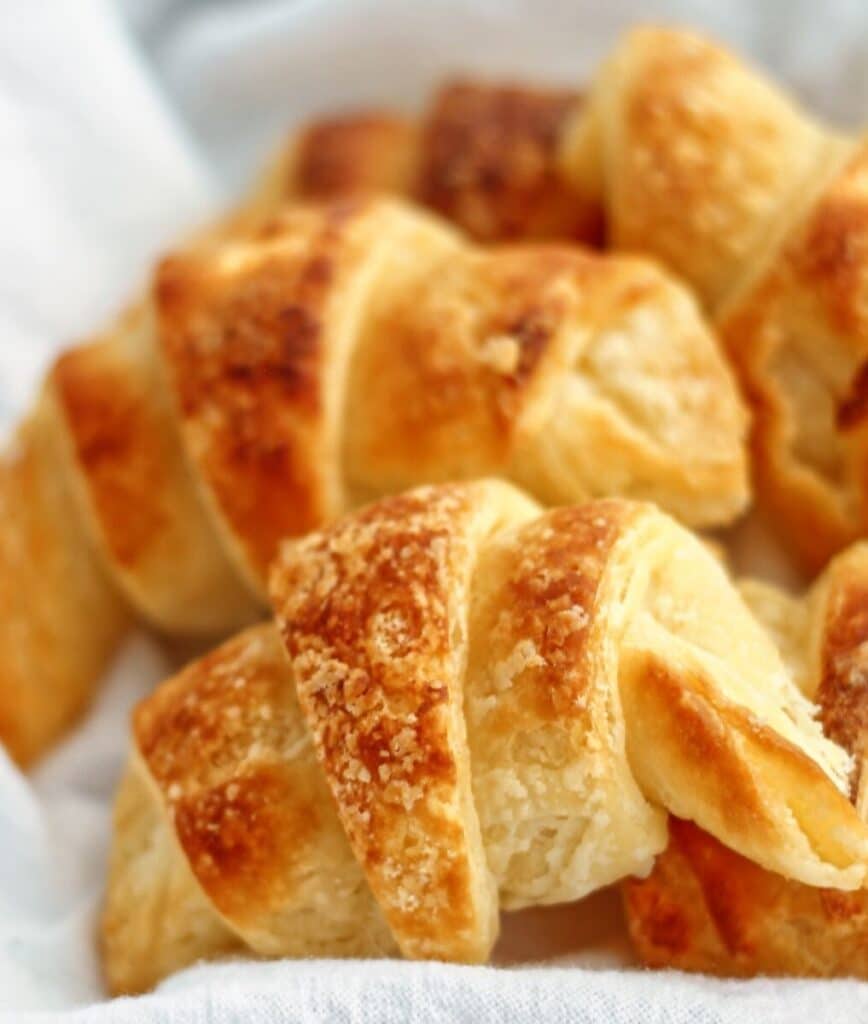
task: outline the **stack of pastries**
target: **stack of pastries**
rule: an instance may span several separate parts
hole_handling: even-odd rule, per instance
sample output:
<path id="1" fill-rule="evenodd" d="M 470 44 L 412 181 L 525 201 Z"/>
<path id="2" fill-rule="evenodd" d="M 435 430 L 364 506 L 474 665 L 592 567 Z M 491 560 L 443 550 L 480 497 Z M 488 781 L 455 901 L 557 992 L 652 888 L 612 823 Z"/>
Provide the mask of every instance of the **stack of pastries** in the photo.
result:
<path id="1" fill-rule="evenodd" d="M 723 974 L 868 975 L 868 790 L 862 767 L 868 741 L 868 312 L 868 150 L 812 120 L 734 55 L 685 30 L 646 28 L 629 33 L 584 93 L 460 82 L 445 86 L 420 120 L 370 111 L 317 122 L 292 137 L 238 210 L 161 261 L 144 291 L 104 333 L 60 355 L 0 465 L 0 738 L 22 766 L 32 763 L 80 716 L 130 623 L 225 642 L 183 669 L 134 710 L 129 763 L 119 790 L 101 941 L 111 991 L 140 991 L 195 960 L 224 956 L 391 956 L 482 963 L 494 947 L 500 910 L 576 901 L 602 886 L 621 884 L 629 933 L 643 963 Z M 800 596 L 759 580 L 736 580 L 698 530 L 727 527 L 748 511 L 752 499 L 809 578 Z"/>

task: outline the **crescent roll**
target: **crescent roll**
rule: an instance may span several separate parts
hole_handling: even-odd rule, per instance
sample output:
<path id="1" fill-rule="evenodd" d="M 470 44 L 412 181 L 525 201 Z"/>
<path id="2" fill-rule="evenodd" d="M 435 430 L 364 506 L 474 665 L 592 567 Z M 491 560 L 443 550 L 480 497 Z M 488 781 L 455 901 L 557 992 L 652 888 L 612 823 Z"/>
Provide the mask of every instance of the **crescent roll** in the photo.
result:
<path id="1" fill-rule="evenodd" d="M 223 635 L 263 613 L 266 572 L 281 540 L 321 525 L 364 499 L 423 482 L 493 473 L 522 483 L 544 502 L 558 504 L 615 493 L 653 500 L 694 525 L 724 524 L 747 503 L 746 415 L 728 368 L 689 293 L 651 263 L 560 245 L 477 249 L 437 219 L 383 198 L 298 207 L 246 237 L 199 243 L 162 261 L 148 295 L 103 336 L 62 354 L 49 374 L 39 406 L 39 428 L 62 470 L 51 484 L 41 448 L 32 454 L 34 482 L 24 490 L 10 469 L 0 544 L 0 579 L 9 590 L 8 613 L 1 618 L 0 736 L 19 760 L 28 762 L 71 720 L 88 696 L 130 612 L 162 631 Z"/>
<path id="2" fill-rule="evenodd" d="M 688 30 L 641 26 L 624 35 L 584 96 L 523 86 L 461 81 L 446 84 L 417 122 L 374 113 L 315 122 L 292 138 L 250 200 L 249 211 L 259 216 L 288 196 L 388 189 L 415 196 L 485 240 L 502 237 L 573 237 L 655 257 L 691 284 L 719 330 L 753 412 L 752 444 L 757 492 L 776 528 L 811 572 L 820 569 L 832 554 L 867 533 L 866 412 L 868 403 L 868 328 L 863 298 L 868 280 L 868 156 L 864 141 L 845 137 L 807 115 L 782 91 L 721 46 Z"/>
<path id="3" fill-rule="evenodd" d="M 272 571 L 271 596 L 282 641 L 271 625 L 258 626 L 189 666 L 140 705 L 134 716 L 132 753 L 117 805 L 116 830 L 103 925 L 104 962 L 113 991 L 137 990 L 197 958 L 241 949 L 258 956 L 387 955 L 475 962 L 486 960 L 497 934 L 498 910 L 574 900 L 630 874 L 645 874 L 667 842 L 666 812 L 690 820 L 750 861 L 809 885 L 852 891 L 866 883 L 868 830 L 846 796 L 852 763 L 843 747 L 823 734 L 771 637 L 703 542 L 651 505 L 611 498 L 547 511 L 507 483 L 490 480 L 428 487 L 384 499 L 284 547 Z"/>
<path id="4" fill-rule="evenodd" d="M 331 199 L 349 194 L 398 193 L 437 212 L 483 243 L 520 239 L 567 238 L 598 246 L 602 239 L 602 210 L 595 190 L 576 186 L 562 174 L 558 162 L 564 133 L 582 107 L 582 97 L 574 91 L 454 80 L 440 89 L 421 118 L 415 121 L 384 110 L 340 115 L 312 121 L 280 149 L 235 216 L 257 220 L 268 215 L 288 198 Z"/>
<path id="5" fill-rule="evenodd" d="M 656 256 L 691 283 L 713 316 L 754 411 L 753 450 L 758 492 L 776 524 L 810 568 L 819 568 L 830 555 L 866 532 L 865 362 L 868 357 L 868 339 L 863 300 L 868 264 L 868 153 L 863 142 L 842 137 L 804 114 L 788 98 L 722 48 L 689 32 L 650 28 L 633 31 L 618 46 L 597 79 L 584 116 L 562 151 L 567 176 L 600 195 L 612 244 Z"/>
<path id="6" fill-rule="evenodd" d="M 868 901 L 862 893 L 808 886 L 763 868 L 725 846 L 694 823 L 673 818 L 670 822 L 670 842 L 647 879 L 625 882 L 624 895 L 628 924 L 636 950 L 646 964 L 729 975 L 771 974 L 868 977 Z M 852 804 L 863 821 L 867 811 L 865 762 L 868 733 L 868 546 L 860 543 L 836 558 L 803 601 L 754 583 L 744 591 L 785 654 L 797 682 L 808 697 L 817 703 L 824 732 L 853 756 L 847 790 Z"/>

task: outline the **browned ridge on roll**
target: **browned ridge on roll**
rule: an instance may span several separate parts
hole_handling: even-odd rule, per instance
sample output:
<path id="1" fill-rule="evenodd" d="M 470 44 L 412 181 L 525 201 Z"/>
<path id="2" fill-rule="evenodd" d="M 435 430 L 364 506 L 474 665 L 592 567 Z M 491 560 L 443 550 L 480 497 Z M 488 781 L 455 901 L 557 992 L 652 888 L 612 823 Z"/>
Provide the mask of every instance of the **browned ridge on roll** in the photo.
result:
<path id="1" fill-rule="evenodd" d="M 560 171 L 558 158 L 564 134 L 582 106 L 581 95 L 570 91 L 456 80 L 439 91 L 423 116 L 417 122 L 388 111 L 370 111 L 323 118 L 302 129 L 280 152 L 250 197 L 250 209 L 261 213 L 292 197 L 329 198 L 355 193 L 397 192 L 436 211 L 482 242 L 526 239 L 571 239 L 593 245 L 601 244 L 602 211 L 596 194 L 574 187 Z"/>
<path id="2" fill-rule="evenodd" d="M 373 956 L 390 954 L 467 962 L 485 961 L 497 936 L 499 910 L 571 901 L 632 874 L 646 874 L 667 843 L 667 813 L 689 822 L 754 867 L 857 900 L 868 869 L 868 828 L 845 795 L 856 777 L 846 751 L 820 728 L 789 661 L 704 543 L 651 505 L 612 498 L 547 511 L 507 483 L 490 480 L 427 487 L 386 498 L 284 547 L 273 568 L 270 594 L 280 633 L 270 623 L 252 628 L 183 670 L 137 707 L 129 766 L 118 796 L 115 836 L 102 934 L 105 967 L 113 991 L 140 990 L 196 959 L 240 952 L 263 956 Z M 825 597 L 864 585 L 868 564 L 860 547 L 803 603 L 768 589 L 765 603 L 787 601 L 808 623 L 824 621 Z"/>
<path id="3" fill-rule="evenodd" d="M 844 137 L 813 120 L 759 74 L 718 45 L 686 30 L 640 27 L 624 36 L 582 97 L 557 89 L 463 81 L 446 84 L 417 122 L 383 113 L 315 122 L 291 139 L 253 195 L 251 209 L 262 212 L 291 196 L 373 190 L 399 191 L 431 205 L 479 238 L 574 237 L 657 258 L 693 286 L 717 326 L 753 411 L 754 472 L 758 494 L 775 525 L 810 571 L 820 568 L 836 551 L 868 532 L 868 302 L 868 151 L 863 141 Z"/>
<path id="4" fill-rule="evenodd" d="M 868 899 L 863 891 L 845 892 L 833 888 L 808 886 L 751 862 L 691 822 L 674 819 L 670 823 L 670 840 L 647 879 L 625 882 L 624 895 L 629 928 L 636 950 L 646 964 L 735 976 L 750 976 L 759 974 L 868 977 Z M 743 594 L 789 656 L 802 692 L 818 704 L 823 731 L 852 756 L 847 793 L 863 821 L 867 814 L 865 762 L 868 737 L 868 549 L 864 542 L 849 549 L 833 561 L 802 602 L 761 584 L 746 583 Z"/>
<path id="5" fill-rule="evenodd" d="M 241 236 L 200 239 L 160 263 L 148 293 L 104 335 L 62 354 L 49 374 L 38 404 L 2 463 L 0 546 L 0 737 L 19 760 L 30 761 L 84 706 L 131 613 L 163 631 L 221 635 L 263 614 L 265 573 L 280 541 L 318 526 L 364 500 L 422 482 L 495 474 L 520 482 L 545 503 L 558 504 L 614 493 L 654 500 L 692 525 L 724 524 L 738 514 L 747 502 L 746 417 L 732 376 L 689 293 L 649 262 L 557 244 L 478 249 L 436 218 L 393 200 L 357 199 L 299 206 Z"/>

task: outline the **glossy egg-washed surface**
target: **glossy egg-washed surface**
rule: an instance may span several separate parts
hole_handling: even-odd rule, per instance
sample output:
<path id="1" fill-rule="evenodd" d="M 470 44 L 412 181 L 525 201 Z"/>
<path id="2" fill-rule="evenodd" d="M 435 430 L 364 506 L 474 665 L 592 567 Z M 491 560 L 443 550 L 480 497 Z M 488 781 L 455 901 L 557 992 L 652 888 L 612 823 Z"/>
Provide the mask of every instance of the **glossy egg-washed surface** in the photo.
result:
<path id="1" fill-rule="evenodd" d="M 811 885 L 849 891 L 864 883 L 868 830 L 844 794 L 853 779 L 847 752 L 823 734 L 770 636 L 702 542 L 650 505 L 613 499 L 547 511 L 506 483 L 486 481 L 429 487 L 384 499 L 284 547 L 272 574 L 271 593 L 282 641 L 271 624 L 254 628 L 186 669 L 138 707 L 127 783 L 121 793 L 103 933 L 106 970 L 116 990 L 139 989 L 192 958 L 217 955 L 230 940 L 260 955 L 373 955 L 397 948 L 405 956 L 474 962 L 487 958 L 497 933 L 498 909 L 574 900 L 611 882 L 648 871 L 667 841 L 666 812 L 689 819 L 748 860 Z M 185 912 L 197 891 L 201 894 L 192 935 Z M 186 878 L 177 901 L 165 893 Z"/>

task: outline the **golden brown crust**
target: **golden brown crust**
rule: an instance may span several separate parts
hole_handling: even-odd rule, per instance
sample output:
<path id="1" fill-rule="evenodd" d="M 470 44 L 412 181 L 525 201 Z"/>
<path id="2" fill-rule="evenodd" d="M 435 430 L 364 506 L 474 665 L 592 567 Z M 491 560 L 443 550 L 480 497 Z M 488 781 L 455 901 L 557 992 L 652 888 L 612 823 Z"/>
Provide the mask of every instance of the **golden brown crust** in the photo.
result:
<path id="1" fill-rule="evenodd" d="M 602 236 L 601 206 L 596 195 L 590 195 L 562 174 L 559 152 L 563 137 L 581 105 L 581 95 L 569 90 L 456 79 L 440 88 L 421 117 L 416 122 L 377 110 L 311 121 L 279 154 L 245 205 L 246 215 L 254 221 L 273 213 L 286 199 L 330 199 L 351 194 L 398 193 L 419 202 L 450 219 L 472 237 L 487 242 L 515 239 L 569 238 L 596 245 Z"/>
<path id="2" fill-rule="evenodd" d="M 418 171 L 415 194 L 481 237 L 569 236 L 588 210 L 587 226 L 603 217 L 610 244 L 656 257 L 693 284 L 707 309 L 722 317 L 721 328 L 755 413 L 754 458 L 760 498 L 809 571 L 819 570 L 832 554 L 863 533 L 866 503 L 862 466 L 868 456 L 862 287 L 864 272 L 864 157 L 856 153 L 851 167 L 839 175 L 839 165 L 853 145 L 809 117 L 763 77 L 715 42 L 681 29 L 645 26 L 628 33 L 602 68 L 586 101 L 564 91 L 462 81 L 447 84 L 433 101 L 413 139 L 399 146 Z M 325 150 L 355 152 L 355 135 L 377 137 L 365 116 L 346 119 L 326 132 Z M 412 173 L 393 186 L 406 193 Z M 269 192 L 272 207 L 287 190 Z"/>
<path id="3" fill-rule="evenodd" d="M 651 967 L 668 967 L 727 976 L 753 976 L 763 974 L 832 977 L 868 977 L 868 904 L 863 893 L 803 886 L 764 870 L 692 824 L 672 817 L 670 821 L 670 845 L 647 880 L 631 880 L 622 887 L 631 939 L 642 962 Z"/>
<path id="4" fill-rule="evenodd" d="M 834 837 L 826 834 L 830 818 L 847 822 L 855 837 L 859 835 L 858 819 L 842 793 L 829 787 L 828 775 L 808 756 L 751 712 L 719 697 L 711 680 L 681 667 L 675 672 L 653 654 L 643 654 L 638 662 L 631 658 L 624 706 L 634 721 L 643 723 L 627 740 L 634 771 L 642 772 L 647 791 L 674 813 L 698 818 L 696 807 L 702 807 L 705 827 L 726 838 L 729 844 L 758 862 L 769 865 L 768 851 L 793 844 L 807 863 L 816 857 L 824 863 L 816 877 L 808 867 L 803 880 L 818 885 L 829 861 L 836 866 L 859 863 L 862 838 L 847 851 L 837 849 Z M 678 795 L 669 790 L 668 777 L 691 781 Z M 781 825 L 795 828 L 795 835 L 784 839 Z M 648 744 L 656 739 L 655 755 L 651 755 Z M 817 800 L 823 800 L 822 813 L 813 806 Z"/>
<path id="5" fill-rule="evenodd" d="M 423 482 L 496 473 L 519 480 L 553 505 L 611 492 L 656 499 L 692 523 L 721 523 L 739 513 L 747 498 L 743 408 L 711 334 L 684 290 L 647 264 L 559 246 L 523 246 L 490 252 L 472 247 L 438 220 L 395 201 L 358 198 L 297 208 L 230 241 L 214 234 L 165 259 L 156 272 L 152 292 L 97 339 L 62 356 L 50 376 L 46 393 L 75 508 L 68 530 L 79 530 L 136 612 L 163 630 L 204 633 L 225 631 L 251 621 L 264 597 L 264 575 L 281 539 L 323 524 L 362 499 Z"/>
<path id="6" fill-rule="evenodd" d="M 570 177 L 581 177 L 588 161 L 598 165 L 597 185 L 604 195 L 609 238 L 616 246 L 655 255 L 694 285 L 703 301 L 713 310 L 727 293 L 814 174 L 824 145 L 824 134 L 784 96 L 725 49 L 687 30 L 641 27 L 628 32 L 602 70 L 588 102 L 588 118 L 584 124 L 575 121 L 572 137 L 564 140 L 565 160 Z"/>
<path id="7" fill-rule="evenodd" d="M 569 328 L 586 317 L 582 292 L 593 292 L 600 268 L 593 256 L 565 248 L 508 249 L 491 255 L 472 251 L 448 253 L 394 296 L 384 297 L 376 305 L 354 361 L 349 400 L 348 467 L 360 483 L 382 490 L 411 485 L 422 472 L 430 480 L 509 472 L 511 457 L 546 386 L 568 363 Z"/>
<path id="8" fill-rule="evenodd" d="M 868 413 L 868 363 L 862 363 L 856 371 L 851 381 L 847 392 L 838 403 L 835 415 L 835 423 L 840 431 L 845 432 L 863 423 Z"/>
<path id="9" fill-rule="evenodd" d="M 650 966 L 667 966 L 726 975 L 772 974 L 868 977 L 868 900 L 862 890 L 852 893 L 801 884 L 765 869 L 730 849 L 691 822 L 670 818 L 670 842 L 646 880 L 631 880 L 623 886 L 630 935 L 642 960 Z M 807 606 L 813 621 L 801 630 L 817 638 L 800 648 L 806 689 L 815 692 L 824 732 L 855 756 L 849 794 L 862 813 L 860 787 L 865 746 L 866 670 L 868 551 L 858 545 L 839 557 L 814 587 Z M 732 804 L 742 808 L 742 803 L 733 797 Z"/>
<path id="10" fill-rule="evenodd" d="M 295 143 L 289 181 L 282 186 L 307 199 L 327 200 L 356 193 L 383 191 L 403 193 L 409 190 L 412 175 L 415 129 L 410 121 L 390 113 L 370 112 L 329 118 L 313 122 L 301 131 Z"/>
<path id="11" fill-rule="evenodd" d="M 282 897 L 291 877 L 285 861 L 304 851 L 306 835 L 316 826 L 316 811 L 310 804 L 299 802 L 280 759 L 282 687 L 286 687 L 283 655 L 269 627 L 257 627 L 193 665 L 138 708 L 133 722 L 136 744 L 149 772 L 170 807 L 179 841 L 195 875 L 219 911 L 229 918 L 254 918 Z M 247 767 L 248 748 L 258 743 L 259 757 Z M 252 646 L 266 649 L 263 653 L 249 654 Z"/>
<path id="12" fill-rule="evenodd" d="M 855 145 L 813 121 L 758 74 L 714 42 L 680 29 L 641 27 L 627 34 L 601 71 L 582 114 L 566 127 L 563 142 L 563 173 L 605 204 L 609 240 L 616 246 L 653 255 L 686 278 L 715 317 L 754 413 L 752 445 L 758 496 L 809 571 L 819 570 L 830 556 L 865 532 L 864 464 L 868 451 L 863 369 L 866 359 L 864 295 L 867 164 L 864 143 Z"/>
<path id="13" fill-rule="evenodd" d="M 293 857 L 305 847 L 305 835 L 316 823 L 315 809 L 297 800 L 279 758 L 282 722 L 280 714 L 286 672 L 281 651 L 268 627 L 262 626 L 240 636 L 194 664 L 135 711 L 133 729 L 138 751 L 171 810 L 179 842 L 198 880 L 216 906 L 226 917 L 254 917 L 278 899 L 291 876 L 286 870 L 286 854 Z M 244 764 L 250 747 L 256 745 L 260 756 L 248 766 Z"/>
<path id="14" fill-rule="evenodd" d="M 0 456 L 0 643 L 3 653 L 0 693 L 0 739 L 14 760 L 27 766 L 77 718 L 92 697 L 92 681 L 105 671 L 128 626 L 128 611 L 101 571 L 95 554 L 80 536 L 51 403 L 44 396 Z"/>
<path id="15" fill-rule="evenodd" d="M 721 319 L 721 333 L 756 411 L 752 442 L 761 497 L 810 568 L 820 568 L 834 552 L 862 534 L 865 505 L 864 463 L 868 433 L 861 413 L 861 372 L 868 353 L 868 325 L 862 300 L 868 260 L 868 149 L 860 147 L 830 176 L 805 217 L 797 222 L 756 280 L 730 303 Z"/>
<path id="16" fill-rule="evenodd" d="M 863 762 L 868 741 L 868 573 L 864 578 L 844 581 L 834 589 L 829 597 L 823 626 L 822 666 L 815 698 L 819 708 L 825 734 L 853 755 L 854 765 L 850 780 L 850 795 L 855 802 L 862 780 Z"/>
<path id="17" fill-rule="evenodd" d="M 865 384 L 864 304 L 865 160 L 860 143 L 849 167 L 839 170 L 853 144 L 808 117 L 779 90 L 721 46 L 687 30 L 639 26 L 624 37 L 601 70 L 586 101 L 564 92 L 461 81 L 446 85 L 433 102 L 408 150 L 419 149 L 417 195 L 480 237 L 570 236 L 582 211 L 603 210 L 608 241 L 616 247 L 653 255 L 693 284 L 705 306 L 721 319 L 722 332 L 755 414 L 753 446 L 759 497 L 810 572 L 864 532 L 866 500 L 862 466 L 868 454 Z M 353 150 L 351 120 L 345 123 L 348 152 Z"/>
<path id="18" fill-rule="evenodd" d="M 219 544 L 191 479 L 153 351 L 153 322 L 149 306 L 139 306 L 125 313 L 104 337 L 61 354 L 49 376 L 49 389 L 82 525 L 87 529 L 109 575 L 115 580 L 136 611 L 163 630 L 212 634 L 240 627 L 257 615 L 254 597 L 238 578 Z"/>
<path id="19" fill-rule="evenodd" d="M 774 842 L 773 826 L 765 810 L 754 772 L 742 757 L 734 733 L 752 724 L 737 714 L 728 721 L 711 696 L 707 682 L 702 676 L 673 671 L 658 658 L 647 656 L 643 664 L 631 666 L 642 689 L 633 713 L 646 717 L 654 716 L 661 738 L 669 731 L 680 736 L 692 763 L 710 768 L 701 799 L 715 804 L 725 815 L 727 829 L 753 837 L 760 848 Z M 774 743 L 774 735 L 766 732 L 764 738 Z M 806 759 L 805 768 L 810 772 L 814 766 Z M 731 731 L 726 725 L 736 726 Z"/>
<path id="20" fill-rule="evenodd" d="M 385 281 L 374 297 L 351 364 L 346 413 L 345 465 L 349 481 L 368 496 L 413 485 L 420 480 L 462 479 L 497 472 L 510 477 L 547 502 L 555 504 L 614 493 L 655 500 L 693 525 L 731 519 L 746 503 L 746 467 L 738 439 L 746 433 L 746 420 L 731 377 L 690 298 L 656 269 L 641 261 L 601 256 L 563 246 L 513 246 L 490 252 L 429 245 L 423 235 L 409 258 Z"/>
<path id="21" fill-rule="evenodd" d="M 579 621 L 587 617 L 581 581 L 604 592 L 595 602 L 587 672 L 605 694 L 619 688 L 626 721 L 626 753 L 642 791 L 655 802 L 692 817 L 759 862 L 810 882 L 852 887 L 861 883 L 867 832 L 837 786 L 846 786 L 847 757 L 823 737 L 769 640 L 732 589 L 715 560 L 695 540 L 650 508 L 614 502 L 588 506 L 585 511 L 548 513 L 540 519 L 542 546 L 524 529 L 508 534 L 510 546 L 530 553 L 521 570 L 548 586 L 565 585 Z M 452 628 L 443 616 L 464 587 L 469 558 L 485 567 L 489 541 L 474 535 L 481 551 L 453 565 L 449 528 L 462 537 L 468 508 L 452 501 L 472 495 L 481 509 L 493 501 L 491 484 L 428 489 L 379 503 L 327 532 L 285 548 L 272 591 L 303 696 L 343 819 L 380 900 L 396 898 L 376 869 L 395 830 L 393 804 L 400 805 L 404 790 L 388 798 L 375 771 L 382 750 L 374 744 L 374 761 L 366 761 L 368 730 L 377 734 L 395 690 L 408 700 L 411 714 L 428 699 L 425 681 L 432 674 L 440 688 L 452 678 L 440 664 Z M 518 626 L 507 631 L 524 668 L 546 662 L 540 650 L 557 650 L 556 632 L 543 639 Z M 524 604 L 521 595 L 509 590 L 500 614 L 510 616 Z M 458 759 L 443 732 L 425 738 Z M 499 722 L 495 713 L 475 735 L 471 748 Z M 715 624 L 705 622 L 702 603 L 715 607 Z M 601 531 L 610 519 L 615 533 L 606 541 Z M 605 566 L 605 586 L 599 581 L 593 565 Z M 627 633 L 620 645 L 611 635 L 620 629 Z M 494 707 L 511 707 L 498 692 Z M 509 585 L 497 570 L 495 588 Z M 644 558 L 645 572 L 635 577 L 635 567 Z"/>
<path id="22" fill-rule="evenodd" d="M 148 782 L 137 803 L 159 806 L 147 829 L 167 827 L 213 913 L 252 950 L 266 956 L 389 949 L 383 920 L 404 955 L 471 961 L 487 958 L 496 932 L 497 909 L 571 900 L 632 873 L 646 873 L 666 842 L 664 809 L 687 817 L 753 861 L 807 883 L 852 889 L 865 882 L 868 831 L 843 794 L 850 764 L 845 752 L 822 734 L 769 637 L 702 542 L 651 506 L 614 499 L 545 512 L 508 484 L 492 480 L 427 487 L 379 501 L 317 533 L 284 544 L 272 575 L 271 592 L 288 659 L 270 626 L 256 627 L 186 669 L 137 709 L 132 769 Z M 147 868 L 149 843 L 132 843 L 126 831 L 114 863 L 106 920 L 115 922 L 109 955 L 116 964 L 128 964 L 137 909 L 129 903 L 132 880 L 151 870 L 143 896 L 150 907 L 178 862 Z M 858 621 L 845 628 L 833 594 L 852 576 L 848 564 L 811 596 L 811 607 L 836 623 L 828 656 L 847 673 L 840 653 L 857 639 Z M 207 919 L 202 942 L 223 941 Z M 188 945 L 170 955 L 185 963 Z"/>
<path id="23" fill-rule="evenodd" d="M 453 648 L 456 631 L 463 632 L 461 618 L 475 553 L 472 541 L 479 499 L 471 487 L 421 491 L 385 500 L 325 533 L 297 543 L 298 558 L 284 557 L 271 589 L 291 657 L 299 693 L 346 832 L 403 953 L 407 956 L 467 960 L 486 959 L 496 934 L 494 894 L 489 884 L 476 815 L 467 813 L 470 780 L 463 731 L 455 728 L 461 705 L 460 653 Z"/>
<path id="24" fill-rule="evenodd" d="M 699 526 L 735 514 L 747 501 L 746 486 L 740 483 L 745 466 L 731 439 L 746 435 L 746 414 L 740 402 L 731 402 L 730 371 L 701 340 L 708 330 L 691 296 L 653 265 L 624 255 L 591 262 L 581 274 L 565 275 L 564 292 L 580 309 L 573 319 L 583 321 L 590 329 L 584 339 L 567 325 L 559 355 L 573 368 L 560 388 L 554 387 L 545 431 L 527 433 L 512 463 L 516 480 L 550 503 L 574 502 L 576 489 L 596 498 L 613 495 L 653 501 L 690 525 Z M 584 439 L 594 437 L 591 447 Z"/>
<path id="25" fill-rule="evenodd" d="M 523 528 L 518 536 L 509 538 L 520 554 L 506 582 L 506 615 L 510 632 L 531 640 L 541 662 L 527 691 L 534 716 L 543 722 L 559 720 L 587 707 L 594 669 L 588 650 L 596 639 L 593 629 L 573 628 L 575 624 L 592 623 L 603 613 L 599 591 L 602 579 L 613 549 L 632 519 L 641 513 L 641 507 L 617 500 L 595 502 L 584 506 L 555 510 Z"/>
<path id="26" fill-rule="evenodd" d="M 437 93 L 422 123 L 418 174 L 414 189 L 415 197 L 459 225 L 472 236 L 484 241 L 538 238 L 577 238 L 590 244 L 600 240 L 599 209 L 563 178 L 559 171 L 557 156 L 563 131 L 582 101 L 579 94 L 569 90 L 535 89 L 524 86 L 461 80 L 445 84 Z"/>
<path id="27" fill-rule="evenodd" d="M 277 634 L 271 625 L 253 627 L 191 665 L 139 706 L 134 717 L 135 746 L 196 881 L 226 924 L 254 951 L 270 955 L 316 952 L 318 941 L 337 955 L 373 953 L 391 948 L 378 913 L 344 838 L 303 725 L 288 664 Z M 328 886 L 340 907 L 326 912 L 317 906 Z M 349 924 L 340 917 L 349 913 Z"/>
<path id="28" fill-rule="evenodd" d="M 604 651 L 613 639 L 606 590 L 613 554 L 645 509 L 616 499 L 549 511 L 493 537 L 480 550 L 471 597 L 465 693 L 465 712 L 473 769 L 473 789 L 489 864 L 499 884 L 501 907 L 508 908 L 575 900 L 627 873 L 645 871 L 664 841 L 662 814 L 647 802 L 626 765 L 623 744 L 612 724 L 619 714 Z"/>
<path id="29" fill-rule="evenodd" d="M 568 470 L 576 436 L 547 437 L 560 393 L 581 396 L 568 377 L 587 345 L 606 333 L 624 339 L 603 365 L 590 367 L 600 387 L 622 375 L 626 385 L 601 397 L 605 430 L 617 462 L 616 481 L 596 481 L 590 461 L 576 474 L 545 472 L 542 496 L 555 502 L 624 489 L 635 479 L 631 493 L 673 504 L 687 520 L 706 523 L 730 518 L 746 500 L 742 408 L 707 329 L 675 285 L 637 261 L 615 261 L 565 247 L 517 248 L 489 254 L 464 246 L 439 224 L 395 204 L 359 201 L 294 211 L 264 231 L 258 239 L 212 252 L 177 257 L 163 265 L 156 285 L 162 343 L 191 457 L 224 528 L 224 537 L 253 581 L 261 577 L 281 537 L 298 534 L 332 517 L 350 502 L 344 483 L 369 496 L 420 482 L 500 472 L 534 484 L 534 466 L 550 448 Z M 641 415 L 658 388 L 659 341 L 677 331 L 682 380 L 670 381 L 664 408 Z M 630 339 L 645 323 L 649 352 L 631 360 Z M 557 429 L 565 435 L 588 401 L 579 400 Z M 695 402 L 699 387 L 714 399 Z"/>
<path id="30" fill-rule="evenodd" d="M 123 365 L 113 365 L 111 342 L 103 341 L 73 349 L 61 355 L 55 364 L 53 378 L 74 442 L 77 459 L 83 472 L 89 479 L 96 512 L 102 521 L 108 542 L 110 558 L 125 566 L 136 563 L 166 525 L 167 517 L 157 501 L 164 488 L 165 461 L 149 442 L 155 431 L 147 401 L 134 391 L 136 380 L 131 380 Z M 129 515 L 130 509 L 136 509 L 136 516 Z"/>
<path id="31" fill-rule="evenodd" d="M 341 274 L 355 253 L 341 242 L 344 232 L 355 223 L 352 206 L 337 206 L 322 221 L 312 213 L 297 215 L 288 251 L 267 251 L 226 290 L 218 265 L 183 256 L 166 259 L 157 271 L 156 294 L 162 348 L 177 399 L 185 436 L 194 459 L 232 533 L 238 537 L 253 576 L 262 578 L 281 538 L 305 531 L 336 512 L 334 495 L 325 476 L 325 455 L 319 435 L 324 413 L 323 364 L 329 357 L 325 323 Z"/>
<path id="32" fill-rule="evenodd" d="M 158 801 L 153 799 L 154 788 L 139 760 L 133 757 L 118 787 L 113 818 L 116 839 L 111 852 L 107 893 L 100 920 L 100 950 L 107 989 L 112 995 L 133 994 L 155 986 L 166 975 L 206 958 L 213 959 L 242 952 L 245 946 L 238 936 L 222 921 L 195 878 L 186 859 L 180 853 L 171 825 Z"/>

